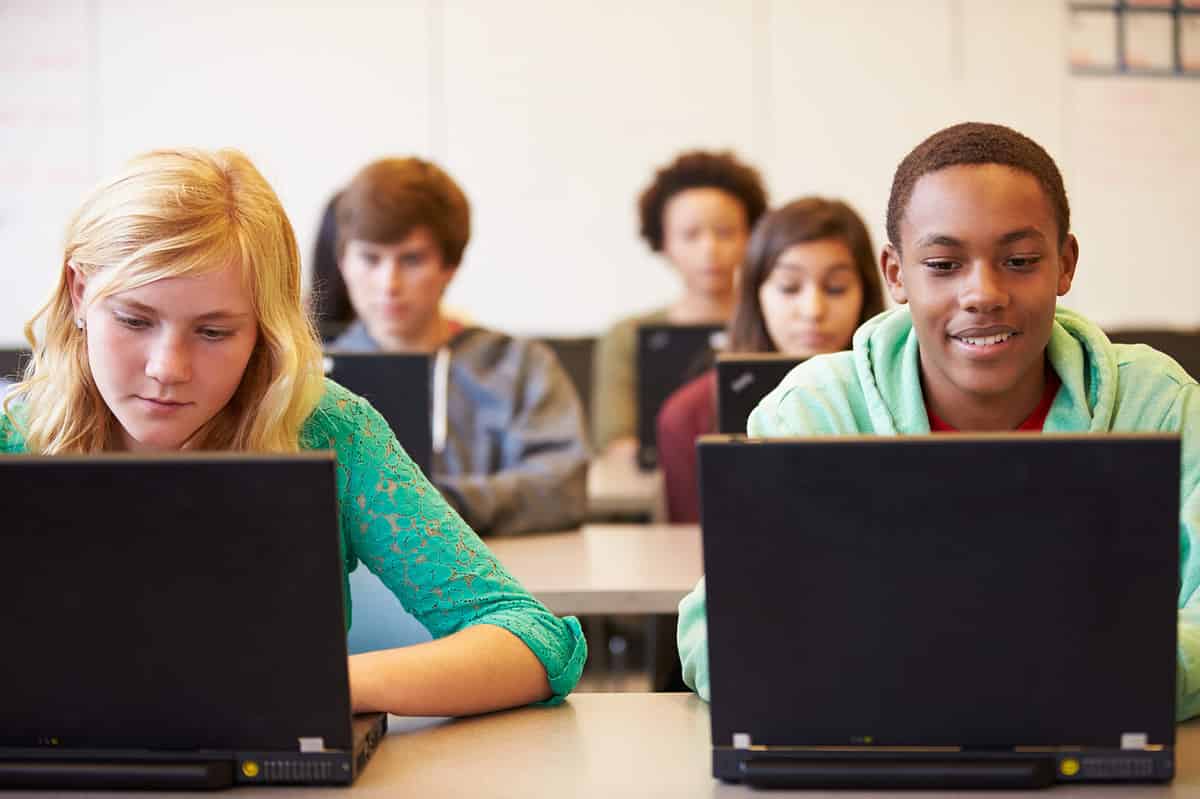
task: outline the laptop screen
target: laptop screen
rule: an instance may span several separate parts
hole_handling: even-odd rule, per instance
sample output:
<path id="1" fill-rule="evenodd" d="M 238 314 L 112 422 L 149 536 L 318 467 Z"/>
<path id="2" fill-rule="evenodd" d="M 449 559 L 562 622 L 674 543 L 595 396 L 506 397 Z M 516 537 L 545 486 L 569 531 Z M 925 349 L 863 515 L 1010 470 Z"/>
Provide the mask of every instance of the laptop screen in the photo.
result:
<path id="1" fill-rule="evenodd" d="M 722 353 L 717 356 L 717 402 L 718 432 L 729 434 L 746 433 L 749 415 L 767 393 L 774 389 L 795 366 L 804 359 L 779 353 Z"/>
<path id="2" fill-rule="evenodd" d="M 216 455 L 52 457 L 17 456 L 0 459 L 3 558 L 0 562 L 0 635 L 6 655 L 0 659 L 0 747 L 297 750 L 299 738 L 319 739 L 329 748 L 349 748 L 351 735 L 341 557 L 332 453 L 285 456 Z"/>
<path id="3" fill-rule="evenodd" d="M 325 355 L 325 369 L 327 376 L 351 391 L 367 399 L 386 420 L 402 446 L 425 475 L 431 475 L 432 449 L 432 425 L 430 357 L 425 354 L 401 353 L 371 353 L 328 351 Z"/>
<path id="4" fill-rule="evenodd" d="M 22 379 L 22 374 L 30 356 L 30 351 L 26 349 L 0 349 L 0 381 L 5 381 L 13 383 L 18 382 Z"/>
<path id="5" fill-rule="evenodd" d="M 790 746 L 1120 746 L 1124 735 L 1144 736 L 1152 745 L 1173 743 L 1176 616 L 1179 546 L 1179 442 L 1177 437 L 1034 436 L 770 440 L 701 439 L 700 458 L 714 746 L 728 745 L 739 732 L 754 744 Z"/>
<path id="6" fill-rule="evenodd" d="M 724 336 L 722 325 L 641 325 L 638 329 L 637 376 L 639 463 L 646 470 L 657 466 L 656 422 L 659 410 L 671 394 L 687 382 L 699 376 L 713 365 L 714 351 L 720 348 Z"/>

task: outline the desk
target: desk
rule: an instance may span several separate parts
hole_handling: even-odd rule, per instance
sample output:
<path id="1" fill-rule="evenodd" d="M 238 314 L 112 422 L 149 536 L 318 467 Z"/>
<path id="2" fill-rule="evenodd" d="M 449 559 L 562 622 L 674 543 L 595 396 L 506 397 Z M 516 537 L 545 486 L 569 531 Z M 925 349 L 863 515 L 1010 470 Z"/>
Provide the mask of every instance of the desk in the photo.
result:
<path id="1" fill-rule="evenodd" d="M 506 569 L 555 614 L 674 614 L 681 599 L 690 592 L 702 574 L 701 538 L 697 525 L 586 525 L 578 531 L 487 539 L 489 547 Z"/>
<path id="2" fill-rule="evenodd" d="M 379 797 L 447 795 L 545 797 L 742 797 L 817 796 L 819 792 L 764 792 L 717 782 L 711 776 L 708 706 L 691 694 L 574 694 L 564 706 L 551 709 L 530 708 L 413 731 L 413 720 L 395 719 L 395 728 L 354 789 L 355 799 L 376 793 Z M 1118 799 L 1200 797 L 1200 721 L 1179 728 L 1176 780 L 1169 786 L 1062 786 L 1035 794 L 1050 799 Z M 903 792 L 903 799 L 948 799 L 944 792 Z M 838 791 L 825 794 L 840 799 L 882 795 L 878 793 Z"/>
<path id="3" fill-rule="evenodd" d="M 397 799 L 401 797 L 554 797 L 714 797 L 729 798 L 830 796 L 840 799 L 885 795 L 865 792 L 756 792 L 742 786 L 721 784 L 711 778 L 708 706 L 690 694 L 577 694 L 557 708 L 529 708 L 456 721 L 390 718 L 390 733 L 353 788 L 240 788 L 230 797 L 266 799 Z M 1062 786 L 1032 795 L 1055 799 L 1193 799 L 1200 794 L 1200 721 L 1179 727 L 1176 780 L 1168 786 Z M 73 793 L 72 797 L 151 799 L 157 794 L 108 792 L 101 794 Z M 951 794 L 944 792 L 903 792 L 903 799 L 947 799 Z M 48 793 L 6 791 L 5 799 L 43 799 Z"/>
<path id="4" fill-rule="evenodd" d="M 658 470 L 647 472 L 639 469 L 630 453 L 616 452 L 594 458 L 589 466 L 587 490 L 589 518 L 599 521 L 610 521 L 614 519 L 643 518 L 652 521 L 665 520 L 665 502 L 662 475 Z"/>

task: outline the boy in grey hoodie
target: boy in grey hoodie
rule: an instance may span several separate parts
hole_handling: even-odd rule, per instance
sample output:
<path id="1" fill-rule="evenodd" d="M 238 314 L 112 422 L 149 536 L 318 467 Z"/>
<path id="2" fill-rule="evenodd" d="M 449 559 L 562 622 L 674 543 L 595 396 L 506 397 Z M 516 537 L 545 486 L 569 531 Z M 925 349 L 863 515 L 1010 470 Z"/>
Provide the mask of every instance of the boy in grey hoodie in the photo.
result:
<path id="1" fill-rule="evenodd" d="M 469 203 L 458 185 L 436 165 L 415 158 L 378 160 L 359 171 L 337 202 L 338 269 L 358 318 L 332 345 L 336 349 L 433 353 L 433 482 L 474 530 L 499 535 L 570 528 L 582 522 L 586 509 L 586 473 L 588 458 L 581 403 L 566 373 L 546 345 L 459 323 L 444 314 L 440 301 L 459 264 L 470 233 Z"/>

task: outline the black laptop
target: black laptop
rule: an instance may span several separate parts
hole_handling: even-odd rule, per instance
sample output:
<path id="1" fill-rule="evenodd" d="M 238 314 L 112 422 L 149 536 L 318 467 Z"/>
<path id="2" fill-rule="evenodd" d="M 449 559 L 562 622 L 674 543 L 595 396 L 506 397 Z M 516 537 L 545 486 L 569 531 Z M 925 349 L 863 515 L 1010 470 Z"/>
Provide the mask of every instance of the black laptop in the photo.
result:
<path id="1" fill-rule="evenodd" d="M 15 383 L 23 379 L 23 372 L 31 354 L 28 349 L 0 349 L 0 381 Z"/>
<path id="2" fill-rule="evenodd" d="M 802 362 L 802 358 L 779 353 L 721 353 L 716 356 L 718 433 L 745 434 L 749 415 L 767 393 L 774 389 L 795 366 Z"/>
<path id="3" fill-rule="evenodd" d="M 638 462 L 640 467 L 648 470 L 657 467 L 657 445 L 656 422 L 659 410 L 670 395 L 684 384 L 712 367 L 715 350 L 721 349 L 724 337 L 724 327 L 717 325 L 687 325 L 647 324 L 638 327 L 637 361 Z"/>
<path id="4" fill-rule="evenodd" d="M 431 376 L 430 357 L 424 354 L 334 351 L 325 352 L 325 373 L 336 382 L 371 402 L 389 424 L 401 445 L 425 475 L 431 475 L 432 446 Z"/>
<path id="5" fill-rule="evenodd" d="M 1174 768 L 1177 591 L 1179 583 L 1179 437 L 1030 435 L 762 440 L 709 436 L 699 446 L 710 668 L 713 772 L 717 778 L 763 786 L 890 788 L 1037 787 L 1064 781 L 1170 781 Z"/>
<path id="6" fill-rule="evenodd" d="M 384 714 L 351 716 L 334 457 L 331 452 L 281 456 L 215 455 L 52 457 L 17 456 L 0 458 L 0 547 L 0 634 L 5 654 L 0 660 L 0 787 L 71 788 L 220 788 L 240 784 L 349 784 L 359 773 L 387 728 Z"/>

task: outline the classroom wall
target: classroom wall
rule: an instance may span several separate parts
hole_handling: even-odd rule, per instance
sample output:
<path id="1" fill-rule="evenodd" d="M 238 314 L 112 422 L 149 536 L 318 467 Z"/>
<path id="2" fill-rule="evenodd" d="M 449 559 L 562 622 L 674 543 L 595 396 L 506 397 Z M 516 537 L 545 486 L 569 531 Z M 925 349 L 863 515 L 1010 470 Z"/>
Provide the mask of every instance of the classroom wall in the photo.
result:
<path id="1" fill-rule="evenodd" d="M 763 169 L 776 202 L 810 192 L 844 196 L 863 213 L 879 246 L 891 173 L 902 155 L 932 130 L 967 118 L 1010 123 L 1046 145 L 1064 169 L 1082 249 L 1079 277 L 1066 302 L 1108 325 L 1200 326 L 1194 230 L 1200 203 L 1200 79 L 1069 76 L 1065 4 L 1051 0 L 839 0 L 517 0 L 271 1 L 6 0 L 0 4 L 0 343 L 11 342 L 56 279 L 62 227 L 89 187 L 138 151 L 167 145 L 236 146 L 249 154 L 273 184 L 293 220 L 307 264 L 323 202 L 364 162 L 383 155 L 413 153 L 439 160 L 463 184 L 473 203 L 475 234 L 447 301 L 481 322 L 521 333 L 594 334 L 618 317 L 668 302 L 678 288 L 674 276 L 636 237 L 635 198 L 656 167 L 685 147 L 733 148 Z"/>

